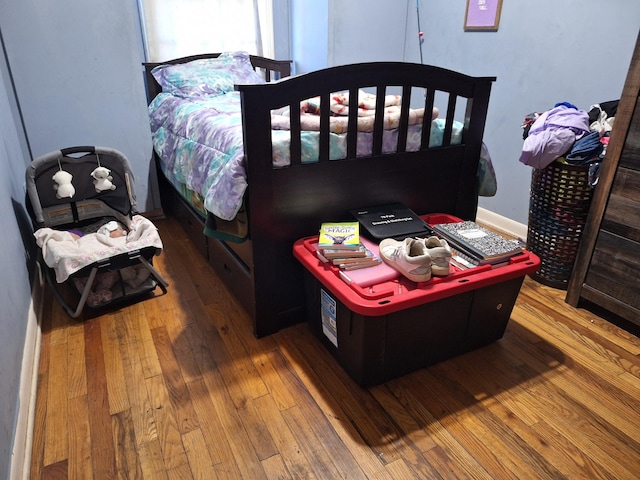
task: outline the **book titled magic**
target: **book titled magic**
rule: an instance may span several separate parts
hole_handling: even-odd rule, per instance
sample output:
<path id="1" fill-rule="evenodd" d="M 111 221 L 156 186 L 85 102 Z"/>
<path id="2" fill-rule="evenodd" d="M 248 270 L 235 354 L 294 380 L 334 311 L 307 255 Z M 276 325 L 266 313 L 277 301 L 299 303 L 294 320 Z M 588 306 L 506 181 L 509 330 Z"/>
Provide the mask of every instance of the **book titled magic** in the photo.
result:
<path id="1" fill-rule="evenodd" d="M 338 267 L 342 270 L 354 270 L 374 266 L 381 263 L 381 259 L 375 255 L 367 248 L 362 244 L 359 234 L 359 222 L 341 222 L 335 223 L 327 222 L 321 224 L 318 240 L 317 249 L 317 255 L 319 259 L 326 263 L 332 264 Z"/>
<path id="2" fill-rule="evenodd" d="M 326 248 L 356 249 L 361 246 L 359 234 L 359 226 L 358 222 L 326 222 L 321 224 L 318 241 L 319 247 Z"/>

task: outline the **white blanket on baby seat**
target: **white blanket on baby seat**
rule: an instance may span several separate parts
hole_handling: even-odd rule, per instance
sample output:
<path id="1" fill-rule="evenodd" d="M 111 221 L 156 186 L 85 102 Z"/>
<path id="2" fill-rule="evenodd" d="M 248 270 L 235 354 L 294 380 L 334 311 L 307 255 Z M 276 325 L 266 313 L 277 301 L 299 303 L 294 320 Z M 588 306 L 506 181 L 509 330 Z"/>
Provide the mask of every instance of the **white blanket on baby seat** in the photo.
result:
<path id="1" fill-rule="evenodd" d="M 92 233 L 76 238 L 68 231 L 55 230 L 47 227 L 39 229 L 34 233 L 37 243 L 42 249 L 44 259 L 47 265 L 55 270 L 57 283 L 61 283 L 67 280 L 69 276 L 86 266 L 98 261 L 131 251 L 151 246 L 159 249 L 163 248 L 162 242 L 155 226 L 152 222 L 140 215 L 134 215 L 126 236 L 112 238 L 106 234 Z"/>

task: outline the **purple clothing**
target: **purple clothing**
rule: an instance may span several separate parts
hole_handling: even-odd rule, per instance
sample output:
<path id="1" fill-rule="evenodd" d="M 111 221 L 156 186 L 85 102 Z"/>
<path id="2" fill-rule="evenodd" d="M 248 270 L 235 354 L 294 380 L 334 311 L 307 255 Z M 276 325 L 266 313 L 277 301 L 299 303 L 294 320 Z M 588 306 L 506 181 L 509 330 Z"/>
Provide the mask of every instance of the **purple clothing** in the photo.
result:
<path id="1" fill-rule="evenodd" d="M 519 162 L 537 168 L 544 168 L 556 159 L 570 151 L 575 141 L 589 133 L 589 118 L 586 111 L 560 105 L 540 115 L 530 128 L 528 136 L 525 140 Z"/>

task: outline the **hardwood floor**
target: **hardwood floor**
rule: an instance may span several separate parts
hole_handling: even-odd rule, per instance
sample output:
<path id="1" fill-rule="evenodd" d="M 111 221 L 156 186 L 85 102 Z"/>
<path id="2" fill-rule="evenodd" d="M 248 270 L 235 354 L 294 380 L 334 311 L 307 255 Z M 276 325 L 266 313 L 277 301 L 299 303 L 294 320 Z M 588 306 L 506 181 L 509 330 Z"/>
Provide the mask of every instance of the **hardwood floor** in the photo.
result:
<path id="1" fill-rule="evenodd" d="M 51 311 L 43 326 L 30 478 L 112 479 L 117 478 L 174 479 L 258 478 L 376 479 L 440 478 L 541 479 L 547 478 L 630 479 L 640 477 L 640 339 L 585 310 L 572 308 L 564 302 L 565 292 L 547 287 L 526 278 L 504 337 L 494 344 L 372 388 L 358 388 L 304 323 L 259 340 L 254 337 L 247 316 L 192 245 L 174 219 L 156 221 L 166 248 L 155 264 L 170 282 L 168 294 L 101 315 L 72 320 L 48 294 L 45 308 Z"/>

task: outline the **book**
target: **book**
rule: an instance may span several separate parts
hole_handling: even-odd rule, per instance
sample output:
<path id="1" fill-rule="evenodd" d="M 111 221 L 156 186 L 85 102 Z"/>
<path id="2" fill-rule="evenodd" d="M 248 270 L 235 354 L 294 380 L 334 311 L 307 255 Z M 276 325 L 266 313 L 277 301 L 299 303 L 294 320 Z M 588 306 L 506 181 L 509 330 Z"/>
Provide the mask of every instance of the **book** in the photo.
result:
<path id="1" fill-rule="evenodd" d="M 330 260 L 333 265 L 343 265 L 356 264 L 371 263 L 378 260 L 378 259 L 372 256 L 365 256 L 358 257 L 348 257 L 334 258 Z"/>
<path id="2" fill-rule="evenodd" d="M 351 249 L 333 248 L 324 247 L 318 243 L 318 247 L 324 258 L 331 260 L 335 259 L 354 258 L 359 258 L 366 257 L 368 253 L 365 247 L 361 245 L 358 246 L 358 248 Z"/>
<path id="3" fill-rule="evenodd" d="M 381 262 L 367 268 L 349 270 L 339 269 L 339 274 L 343 281 L 348 284 L 353 284 L 362 287 L 367 287 L 386 282 L 399 277 L 400 275 L 399 271 L 383 262 Z M 379 248 L 376 243 L 362 236 L 361 242 L 375 257 L 379 259 Z"/>
<path id="4" fill-rule="evenodd" d="M 320 249 L 332 249 L 355 250 L 361 249 L 362 246 L 360 242 L 359 230 L 359 226 L 358 222 L 339 222 L 335 223 L 329 222 L 321 223 L 319 234 L 318 243 Z"/>
<path id="5" fill-rule="evenodd" d="M 409 237 L 424 237 L 432 235 L 431 229 L 415 212 L 401 203 L 393 203 L 389 204 L 350 210 L 351 215 L 356 219 L 371 239 L 379 241 L 388 238 L 399 240 Z"/>
<path id="6" fill-rule="evenodd" d="M 381 264 L 382 260 L 363 244 L 359 244 L 358 249 L 344 249 L 334 245 L 330 248 L 326 247 L 322 247 L 318 242 L 314 246 L 316 250 L 316 255 L 322 262 L 330 264 L 337 267 L 341 270 L 355 270 L 375 266 Z"/>
<path id="7" fill-rule="evenodd" d="M 381 264 L 381 258 L 370 257 L 372 258 L 366 258 L 361 261 L 353 262 L 349 262 L 339 263 L 338 266 L 341 270 L 345 271 L 360 270 L 358 269 L 369 268 Z"/>
<path id="8" fill-rule="evenodd" d="M 452 255 L 450 261 L 451 265 L 452 264 L 460 270 L 464 270 L 475 267 L 479 266 L 479 261 L 455 249 L 452 249 Z"/>
<path id="9" fill-rule="evenodd" d="M 462 222 L 457 222 L 437 224 L 431 225 L 434 232 L 449 242 L 453 248 L 470 257 L 481 265 L 486 264 L 495 264 L 504 262 L 516 255 L 522 253 L 523 248 L 517 240 L 511 240 L 497 233 L 491 231 L 483 227 L 472 221 L 464 221 Z"/>

